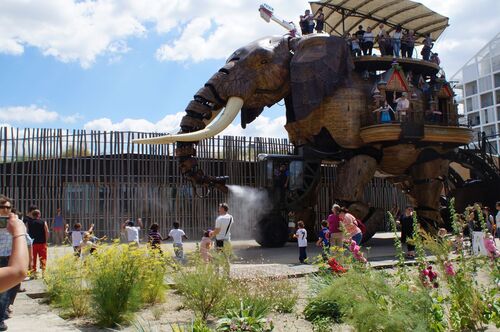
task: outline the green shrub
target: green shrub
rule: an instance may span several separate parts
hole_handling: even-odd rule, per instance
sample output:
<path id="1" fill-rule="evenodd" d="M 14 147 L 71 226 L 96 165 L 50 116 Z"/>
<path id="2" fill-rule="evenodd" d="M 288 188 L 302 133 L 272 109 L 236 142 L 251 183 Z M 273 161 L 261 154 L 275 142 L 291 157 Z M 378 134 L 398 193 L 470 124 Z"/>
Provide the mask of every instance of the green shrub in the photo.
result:
<path id="1" fill-rule="evenodd" d="M 238 310 L 228 310 L 224 318 L 219 319 L 217 323 L 217 331 L 249 331 L 256 332 L 273 331 L 274 327 L 271 320 L 266 319 L 266 313 L 252 306 L 246 307 L 242 304 Z"/>
<path id="2" fill-rule="evenodd" d="M 307 320 L 313 322 L 327 320 L 331 322 L 339 323 L 342 322 L 342 314 L 340 310 L 340 307 L 336 300 L 332 298 L 320 297 L 315 297 L 308 302 L 304 310 L 304 315 Z"/>
<path id="3" fill-rule="evenodd" d="M 431 313 L 431 301 L 426 292 L 416 287 L 409 288 L 408 284 L 393 284 L 391 276 L 381 271 L 351 269 L 341 277 L 332 280 L 331 284 L 319 293 L 318 297 L 325 299 L 335 299 L 339 306 L 340 312 L 344 321 L 359 331 L 429 331 L 428 324 L 428 317 Z"/>
<path id="4" fill-rule="evenodd" d="M 298 295 L 294 288 L 296 288 L 293 282 L 287 279 L 278 280 L 269 282 L 268 287 L 264 287 L 262 290 L 264 296 L 272 305 L 272 309 L 277 312 L 282 313 L 292 313 L 297 301 Z"/>
<path id="5" fill-rule="evenodd" d="M 165 277 L 167 270 L 167 261 L 157 250 L 149 250 L 140 256 L 140 263 L 143 267 L 141 271 L 143 288 L 142 291 L 142 298 L 145 303 L 152 304 L 164 302 L 165 298 L 166 285 L 165 284 Z"/>
<path id="6" fill-rule="evenodd" d="M 271 310 L 281 313 L 291 313 L 297 301 L 298 295 L 295 290 L 294 284 L 289 280 L 274 280 L 267 278 L 256 278 L 248 280 L 231 280 L 227 293 L 223 300 L 223 302 L 219 309 L 215 314 L 220 317 L 228 310 L 238 310 L 242 304 L 246 307 L 258 308 L 267 315 Z"/>
<path id="7" fill-rule="evenodd" d="M 212 264 L 200 264 L 194 268 L 182 269 L 174 276 L 175 287 L 183 297 L 185 306 L 194 311 L 197 316 L 205 322 L 209 315 L 217 311 L 221 306 L 229 285 L 229 279 L 221 275 L 218 268 Z"/>
<path id="8" fill-rule="evenodd" d="M 170 326 L 173 332 L 211 332 L 212 330 L 207 326 L 205 322 L 199 319 L 195 319 L 193 323 L 182 324 L 178 323 L 172 324 Z"/>
<path id="9" fill-rule="evenodd" d="M 138 310 L 143 303 L 143 292 L 145 279 L 141 273 L 147 269 L 142 263 L 142 257 L 145 253 L 144 249 L 140 249 L 127 245 L 114 245 L 99 250 L 97 254 L 88 257 L 86 262 L 90 269 L 89 278 L 92 301 L 94 309 L 95 318 L 98 324 L 104 326 L 113 326 L 130 320 L 133 312 Z"/>
<path id="10" fill-rule="evenodd" d="M 72 254 L 69 254 L 57 259 L 54 264 L 49 265 L 44 277 L 44 281 L 46 285 L 50 303 L 55 306 L 63 310 L 62 314 L 71 317 L 79 317 L 87 315 L 90 309 L 89 304 L 89 299 L 88 290 L 84 278 L 85 270 L 82 266 L 82 261 Z"/>

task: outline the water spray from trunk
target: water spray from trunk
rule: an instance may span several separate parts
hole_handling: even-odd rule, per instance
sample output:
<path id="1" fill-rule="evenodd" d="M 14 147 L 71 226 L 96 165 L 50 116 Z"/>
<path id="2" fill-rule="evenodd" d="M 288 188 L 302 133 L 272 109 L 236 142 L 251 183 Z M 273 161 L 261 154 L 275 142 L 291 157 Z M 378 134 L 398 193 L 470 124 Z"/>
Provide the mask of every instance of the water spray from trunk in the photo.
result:
<path id="1" fill-rule="evenodd" d="M 272 207 L 271 201 L 266 190 L 249 187 L 233 185 L 228 185 L 229 191 L 229 197 L 228 202 L 230 209 L 230 213 L 234 216 L 235 224 L 231 231 L 233 239 L 253 239 L 253 230 L 259 220 L 266 214 L 271 211 Z"/>

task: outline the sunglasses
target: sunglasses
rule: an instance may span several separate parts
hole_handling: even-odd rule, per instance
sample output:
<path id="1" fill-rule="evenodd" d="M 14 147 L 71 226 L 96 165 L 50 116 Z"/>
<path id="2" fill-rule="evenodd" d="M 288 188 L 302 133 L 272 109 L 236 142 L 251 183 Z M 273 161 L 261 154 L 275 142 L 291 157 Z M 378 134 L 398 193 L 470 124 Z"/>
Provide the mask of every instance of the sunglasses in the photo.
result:
<path id="1" fill-rule="evenodd" d="M 11 209 L 12 207 L 13 206 L 1 205 L 0 204 L 0 209 Z"/>

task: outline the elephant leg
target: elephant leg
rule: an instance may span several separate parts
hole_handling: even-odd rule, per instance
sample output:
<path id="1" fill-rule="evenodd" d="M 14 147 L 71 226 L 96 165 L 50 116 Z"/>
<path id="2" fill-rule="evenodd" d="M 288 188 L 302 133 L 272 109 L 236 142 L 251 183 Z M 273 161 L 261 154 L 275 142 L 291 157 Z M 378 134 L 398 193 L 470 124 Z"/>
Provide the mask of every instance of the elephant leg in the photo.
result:
<path id="1" fill-rule="evenodd" d="M 334 199 L 344 204 L 354 216 L 363 221 L 367 229 L 363 239 L 365 241 L 372 237 L 378 228 L 380 223 L 383 222 L 384 212 L 370 207 L 363 201 L 364 189 L 366 185 L 374 176 L 377 166 L 376 160 L 372 157 L 365 155 L 357 155 L 349 160 L 344 164 L 340 166 L 337 175 L 334 191 Z"/>
<path id="2" fill-rule="evenodd" d="M 449 161 L 444 159 L 437 159 L 415 165 L 410 168 L 410 174 L 413 181 L 413 185 L 409 194 L 415 199 L 417 215 L 422 226 L 425 230 L 432 233 L 436 232 L 438 228 L 445 226 L 440 214 L 440 199 L 443 189 L 443 179 L 445 179 L 448 173 Z"/>

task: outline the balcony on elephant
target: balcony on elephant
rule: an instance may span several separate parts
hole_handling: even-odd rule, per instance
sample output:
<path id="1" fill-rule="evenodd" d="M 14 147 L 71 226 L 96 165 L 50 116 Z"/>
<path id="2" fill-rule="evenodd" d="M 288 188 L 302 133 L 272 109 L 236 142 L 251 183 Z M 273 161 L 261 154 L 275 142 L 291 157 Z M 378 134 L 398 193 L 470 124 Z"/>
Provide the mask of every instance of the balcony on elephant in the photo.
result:
<path id="1" fill-rule="evenodd" d="M 424 145 L 428 144 L 432 145 L 436 143 L 457 146 L 470 143 L 472 139 L 472 132 L 470 128 L 460 126 L 458 120 L 459 116 L 452 88 L 437 64 L 427 61 L 408 58 L 365 56 L 354 59 L 356 73 L 364 80 L 364 88 L 367 93 L 366 109 L 361 111 L 360 134 L 361 140 L 366 144 L 378 143 L 417 142 Z"/>
<path id="2" fill-rule="evenodd" d="M 433 62 L 415 58 L 395 58 L 392 56 L 368 56 L 353 57 L 356 71 L 361 72 L 366 71 L 370 72 L 388 70 L 397 62 L 400 67 L 406 72 L 410 71 L 414 73 L 418 73 L 424 76 L 435 76 L 440 70 L 439 65 Z"/>

